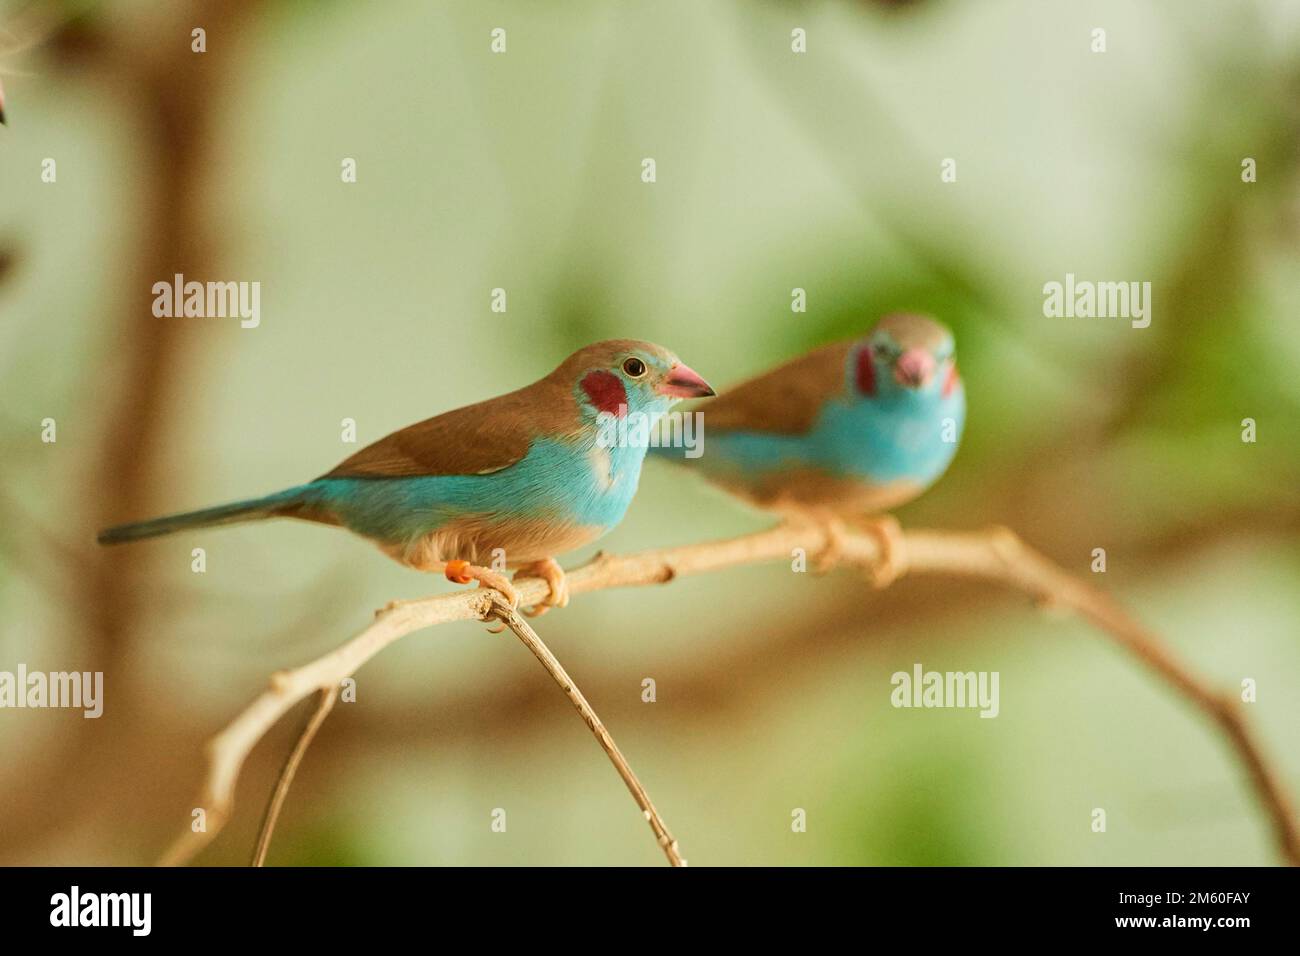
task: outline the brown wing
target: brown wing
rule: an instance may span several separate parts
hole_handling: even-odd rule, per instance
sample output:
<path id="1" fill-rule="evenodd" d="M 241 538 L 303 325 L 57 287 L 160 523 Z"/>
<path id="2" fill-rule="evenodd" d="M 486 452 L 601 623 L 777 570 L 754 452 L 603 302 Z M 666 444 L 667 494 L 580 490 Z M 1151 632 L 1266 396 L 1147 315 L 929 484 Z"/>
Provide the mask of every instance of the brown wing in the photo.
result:
<path id="1" fill-rule="evenodd" d="M 373 478 L 485 474 L 509 467 L 524 458 L 534 437 L 539 434 L 562 434 L 573 429 L 577 420 L 572 399 L 545 379 L 527 388 L 448 412 L 401 429 L 360 450 L 322 477 L 330 478 L 347 477 Z"/>
<path id="2" fill-rule="evenodd" d="M 822 347 L 736 386 L 724 389 L 719 397 L 698 403 L 693 409 L 703 413 L 705 430 L 722 431 L 743 430 L 795 435 L 806 433 L 811 427 L 827 397 L 842 393 L 845 387 L 845 368 L 852 340 Z"/>

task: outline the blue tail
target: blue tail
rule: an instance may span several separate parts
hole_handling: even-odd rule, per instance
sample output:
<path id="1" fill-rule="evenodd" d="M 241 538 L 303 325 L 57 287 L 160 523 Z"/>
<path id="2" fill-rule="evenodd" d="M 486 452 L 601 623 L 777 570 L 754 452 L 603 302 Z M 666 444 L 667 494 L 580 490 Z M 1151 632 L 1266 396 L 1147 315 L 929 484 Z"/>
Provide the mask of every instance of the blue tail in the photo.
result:
<path id="1" fill-rule="evenodd" d="M 97 539 L 100 544 L 118 544 L 165 535 L 184 530 L 256 520 L 283 515 L 292 515 L 308 503 L 307 486 L 301 486 L 261 498 L 242 501 L 220 506 L 112 527 L 100 532 Z"/>

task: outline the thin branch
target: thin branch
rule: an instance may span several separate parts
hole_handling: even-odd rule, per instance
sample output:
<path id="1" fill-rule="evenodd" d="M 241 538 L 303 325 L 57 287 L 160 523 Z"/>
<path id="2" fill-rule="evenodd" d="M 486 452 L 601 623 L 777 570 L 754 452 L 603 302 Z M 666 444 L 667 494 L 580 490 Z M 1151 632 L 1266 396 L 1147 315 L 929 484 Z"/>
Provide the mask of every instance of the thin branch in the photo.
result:
<path id="1" fill-rule="evenodd" d="M 337 700 L 339 686 L 335 685 L 318 691 L 318 704 L 303 730 L 296 745 L 286 760 L 266 810 L 251 866 L 260 867 L 264 865 L 273 832 L 280 812 L 300 763 L 312 741 Z"/>
<path id="2" fill-rule="evenodd" d="M 494 604 L 493 615 L 503 622 L 537 658 L 573 704 L 604 750 L 650 824 L 658 842 L 672 866 L 684 866 L 686 861 L 680 856 L 678 845 L 633 771 L 600 719 L 558 660 L 528 623 L 505 603 Z M 318 704 L 304 728 L 296 745 L 286 761 L 266 811 L 251 866 L 263 867 L 278 817 L 302 758 L 337 700 L 337 685 L 318 691 Z"/>
<path id="3" fill-rule="evenodd" d="M 529 624 L 514 610 L 503 603 L 495 606 L 495 616 L 505 624 L 537 658 L 550 675 L 563 690 L 608 756 L 650 825 L 659 844 L 671 865 L 676 867 L 686 866 L 686 861 L 680 855 L 677 841 L 672 836 L 646 792 L 601 721 L 557 659 Z"/>
<path id="4" fill-rule="evenodd" d="M 1107 595 L 1071 575 L 1025 545 L 1006 528 L 980 532 L 912 531 L 905 533 L 908 573 L 945 574 L 995 581 L 1023 591 L 1042 603 L 1074 610 L 1132 652 L 1219 725 L 1245 765 L 1261 803 L 1271 819 L 1282 855 L 1292 865 L 1300 865 L 1300 836 L 1289 799 L 1232 697 L 1214 692 L 1173 657 L 1160 639 L 1137 623 Z M 215 837 L 231 813 L 238 774 L 254 745 L 289 709 L 314 691 L 335 686 L 390 644 L 415 631 L 451 621 L 492 619 L 500 596 L 486 589 L 472 589 L 397 605 L 339 648 L 301 667 L 273 675 L 270 686 L 209 743 L 207 773 L 198 806 L 206 811 L 206 828 L 181 835 L 159 861 L 171 865 L 184 863 Z M 616 557 L 602 554 L 567 575 L 571 595 L 617 587 L 667 583 L 680 575 L 699 574 L 737 566 L 789 560 L 796 547 L 811 555 L 833 552 L 838 563 L 870 569 L 881 557 L 877 536 L 852 528 L 831 535 L 818 526 L 782 526 L 742 537 Z M 538 579 L 517 582 L 522 606 L 539 603 L 549 592 L 548 584 Z"/>
<path id="5" fill-rule="evenodd" d="M 1181 662 L 1159 636 L 1141 625 L 1108 594 L 1071 575 L 1028 546 L 1007 528 L 995 528 L 983 536 L 983 548 L 977 538 L 966 535 L 963 548 L 954 548 L 946 533 L 925 532 L 907 536 L 909 558 L 928 569 L 1001 581 L 1036 597 L 1041 603 L 1074 611 L 1124 646 L 1218 724 L 1247 769 L 1259 800 L 1270 817 L 1280 852 L 1289 865 L 1300 866 L 1300 834 L 1291 800 L 1246 722 L 1237 697 L 1211 689 Z"/>

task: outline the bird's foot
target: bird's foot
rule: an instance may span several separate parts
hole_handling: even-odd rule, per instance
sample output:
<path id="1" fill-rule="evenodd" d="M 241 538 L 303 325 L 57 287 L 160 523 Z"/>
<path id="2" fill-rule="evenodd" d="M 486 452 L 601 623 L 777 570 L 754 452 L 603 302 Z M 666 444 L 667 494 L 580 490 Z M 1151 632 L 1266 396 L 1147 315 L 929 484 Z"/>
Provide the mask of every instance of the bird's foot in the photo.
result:
<path id="1" fill-rule="evenodd" d="M 447 562 L 444 573 L 448 580 L 460 584 L 467 584 L 473 581 L 479 581 L 479 587 L 487 587 L 499 591 L 506 599 L 512 610 L 518 607 L 519 595 L 517 590 L 505 575 L 488 568 L 471 564 L 463 560 L 456 559 Z"/>
<path id="2" fill-rule="evenodd" d="M 834 514 L 824 510 L 810 511 L 803 508 L 786 512 L 782 525 L 810 537 L 819 533 L 824 541 L 812 556 L 812 571 L 820 576 L 834 569 L 842 560 L 847 531 L 844 521 Z"/>
<path id="3" fill-rule="evenodd" d="M 554 607 L 564 608 L 569 604 L 570 595 L 566 576 L 562 567 L 553 558 L 549 557 L 520 567 L 515 576 L 516 581 L 522 578 L 535 577 L 545 580 L 549 588 L 549 593 L 539 604 L 525 609 L 524 613 L 529 617 L 541 616 Z"/>
<path id="4" fill-rule="evenodd" d="M 868 578 L 877 589 L 887 587 L 908 571 L 906 543 L 900 524 L 894 516 L 886 514 L 863 519 L 860 523 L 862 529 L 876 538 L 880 551 L 879 558 L 868 568 Z"/>
<path id="5" fill-rule="evenodd" d="M 816 527 L 821 530 L 825 538 L 825 543 L 814 558 L 813 572 L 820 575 L 828 573 L 838 565 L 843 555 L 846 532 L 844 522 L 838 518 L 831 516 L 820 516 L 816 522 Z"/>

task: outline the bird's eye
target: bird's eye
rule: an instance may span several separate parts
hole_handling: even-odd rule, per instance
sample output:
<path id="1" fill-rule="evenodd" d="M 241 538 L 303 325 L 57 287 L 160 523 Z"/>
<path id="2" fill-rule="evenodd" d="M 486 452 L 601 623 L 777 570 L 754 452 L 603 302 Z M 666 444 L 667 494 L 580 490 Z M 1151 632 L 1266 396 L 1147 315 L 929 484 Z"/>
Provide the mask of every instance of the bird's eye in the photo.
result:
<path id="1" fill-rule="evenodd" d="M 878 343 L 872 348 L 875 356 L 883 361 L 890 361 L 894 356 L 894 351 L 887 343 Z"/>
<path id="2" fill-rule="evenodd" d="M 646 366 L 644 362 L 635 357 L 629 357 L 623 363 L 622 368 L 627 375 L 633 378 L 641 378 L 646 372 Z"/>

